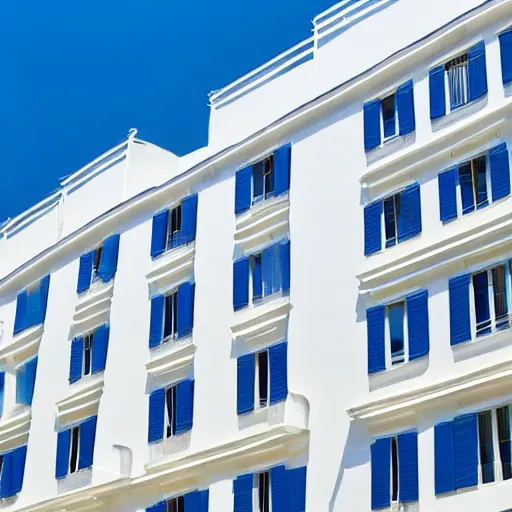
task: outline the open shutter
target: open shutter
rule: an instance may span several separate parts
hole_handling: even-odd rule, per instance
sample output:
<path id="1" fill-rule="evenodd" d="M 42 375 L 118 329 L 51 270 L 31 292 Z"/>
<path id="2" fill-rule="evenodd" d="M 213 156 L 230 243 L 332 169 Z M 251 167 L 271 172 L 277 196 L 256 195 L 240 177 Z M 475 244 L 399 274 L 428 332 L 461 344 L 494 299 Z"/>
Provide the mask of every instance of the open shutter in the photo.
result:
<path id="1" fill-rule="evenodd" d="M 253 411 L 254 407 L 254 391 L 255 369 L 254 354 L 248 354 L 237 358 L 237 414 L 242 414 Z"/>
<path id="2" fill-rule="evenodd" d="M 399 502 L 411 502 L 418 501 L 419 497 L 418 486 L 418 457 L 417 432 L 410 432 L 398 435 L 398 456 L 399 478 Z"/>
<path id="3" fill-rule="evenodd" d="M 4 405 L 5 385 L 5 371 L 1 371 L 3 372 L 0 372 L 0 418 L 3 414 Z"/>
<path id="4" fill-rule="evenodd" d="M 367 152 L 379 146 L 381 142 L 380 123 L 381 100 L 377 99 L 364 104 L 363 110 L 364 112 L 364 143 L 365 151 Z"/>
<path id="5" fill-rule="evenodd" d="M 277 197 L 289 191 L 290 185 L 291 152 L 291 144 L 286 144 L 275 151 L 274 156 L 275 187 L 275 193 Z"/>
<path id="6" fill-rule="evenodd" d="M 44 323 L 46 316 L 48 298 L 49 290 L 50 279 L 50 275 L 46 275 L 45 277 L 41 279 L 39 287 L 39 301 L 38 317 L 36 321 L 38 323 Z"/>
<path id="7" fill-rule="evenodd" d="M 187 336 L 191 334 L 193 327 L 194 305 L 195 287 L 195 283 L 186 282 L 179 286 L 177 295 L 178 305 L 178 313 L 177 324 L 178 336 L 179 338 Z"/>
<path id="8" fill-rule="evenodd" d="M 0 497 L 4 498 L 8 498 L 14 495 L 12 490 L 13 476 L 14 456 L 12 451 L 5 454 L 4 455 L 1 474 L 0 485 Z"/>
<path id="9" fill-rule="evenodd" d="M 161 501 L 161 502 L 146 508 L 146 512 L 167 512 L 167 502 L 165 501 Z"/>
<path id="10" fill-rule="evenodd" d="M 380 201 L 369 205 L 364 208 L 364 235 L 365 247 L 364 254 L 367 255 L 377 252 L 381 250 L 382 237 L 381 230 L 381 218 L 383 203 Z"/>
<path id="11" fill-rule="evenodd" d="M 153 217 L 152 226 L 151 254 L 151 257 L 154 258 L 158 256 L 164 252 L 166 248 L 166 242 L 168 226 L 168 211 L 166 210 L 157 214 Z"/>
<path id="12" fill-rule="evenodd" d="M 471 166 L 468 162 L 467 164 L 461 165 L 459 169 L 459 183 L 461 194 L 462 207 L 462 211 L 463 215 L 474 211 L 475 207 L 475 202 L 473 186 L 472 173 Z"/>
<path id="13" fill-rule="evenodd" d="M 512 28 L 499 35 L 501 60 L 502 76 L 503 85 L 506 85 L 512 82 Z"/>
<path id="14" fill-rule="evenodd" d="M 454 419 L 453 425 L 454 441 L 455 465 L 455 484 L 457 489 L 475 486 L 478 484 L 478 447 L 477 418 L 477 414 L 467 414 Z"/>
<path id="15" fill-rule="evenodd" d="M 280 255 L 281 279 L 282 292 L 289 292 L 290 288 L 290 242 L 291 241 L 287 240 L 279 245 Z"/>
<path id="16" fill-rule="evenodd" d="M 192 491 L 194 492 L 187 493 L 184 497 L 184 508 L 185 512 L 201 512 L 201 497 L 199 491 Z"/>
<path id="17" fill-rule="evenodd" d="M 120 235 L 118 234 L 114 234 L 106 239 L 104 242 L 98 271 L 98 275 L 103 282 L 109 282 L 115 275 L 117 269 L 119 249 Z"/>
<path id="18" fill-rule="evenodd" d="M 472 101 L 481 97 L 487 94 L 487 85 L 486 58 L 485 45 L 484 41 L 480 41 L 468 51 L 468 75 L 469 101 Z"/>
<path id="19" fill-rule="evenodd" d="M 209 491 L 210 490 L 206 489 L 205 490 L 199 491 L 200 499 L 200 512 L 208 512 L 209 508 Z"/>
<path id="20" fill-rule="evenodd" d="M 391 493 L 390 490 L 390 473 L 391 463 L 390 459 L 391 453 L 391 438 L 383 438 L 375 441 L 371 446 L 371 474 L 372 482 L 371 505 L 373 510 L 390 506 Z"/>
<path id="21" fill-rule="evenodd" d="M 450 321 L 450 343 L 452 346 L 467 341 L 471 339 L 470 309 L 469 310 L 470 303 L 469 292 L 470 276 L 466 274 L 449 279 L 449 299 Z"/>
<path id="22" fill-rule="evenodd" d="M 407 297 L 408 336 L 409 342 L 409 360 L 412 360 L 423 357 L 429 353 L 429 328 L 428 305 L 428 290 L 421 290 L 408 296 Z"/>
<path id="23" fill-rule="evenodd" d="M 286 399 L 288 393 L 287 378 L 287 343 L 284 342 L 269 348 L 270 381 L 270 405 Z"/>
<path id="24" fill-rule="evenodd" d="M 191 430 L 193 423 L 194 388 L 194 380 L 186 380 L 177 384 L 177 391 L 176 426 L 176 434 L 182 433 Z"/>
<path id="25" fill-rule="evenodd" d="M 233 482 L 234 502 L 234 512 L 253 512 L 252 503 L 252 494 L 254 475 L 252 474 L 239 475 Z"/>
<path id="26" fill-rule="evenodd" d="M 109 336 L 109 325 L 103 324 L 93 333 L 92 352 L 92 365 L 91 363 L 92 374 L 105 370 L 108 350 Z"/>
<path id="27" fill-rule="evenodd" d="M 453 421 L 440 423 L 435 425 L 434 433 L 435 439 L 435 495 L 455 490 L 455 457 L 454 450 Z"/>
<path id="28" fill-rule="evenodd" d="M 165 389 L 156 389 L 150 394 L 149 403 L 148 437 L 148 442 L 151 443 L 163 440 L 164 420 L 165 394 Z"/>
<path id="29" fill-rule="evenodd" d="M 490 149 L 489 156 L 491 176 L 492 198 L 494 202 L 509 195 L 511 187 L 510 182 L 509 154 L 506 143 L 503 143 Z"/>
<path id="30" fill-rule="evenodd" d="M 397 90 L 396 96 L 399 124 L 399 135 L 402 136 L 413 132 L 415 128 L 414 99 L 413 92 L 413 81 L 411 80 L 401 85 Z"/>
<path id="31" fill-rule="evenodd" d="M 249 166 L 235 173 L 235 214 L 239 214 L 249 209 L 251 204 L 251 188 L 252 166 Z"/>
<path id="32" fill-rule="evenodd" d="M 398 241 L 401 242 L 412 238 L 419 234 L 422 230 L 420 191 L 420 187 L 418 183 L 414 183 L 404 189 L 400 196 L 400 209 L 398 223 Z"/>
<path id="33" fill-rule="evenodd" d="M 305 512 L 306 508 L 306 485 L 307 467 L 306 466 L 295 469 L 287 470 L 288 476 L 288 490 L 289 512 Z"/>
<path id="34" fill-rule="evenodd" d="M 249 259 L 245 257 L 234 262 L 233 267 L 233 302 L 234 310 L 236 311 L 248 305 L 249 287 Z"/>
<path id="35" fill-rule="evenodd" d="M 385 310 L 384 306 L 377 306 L 366 309 L 367 327 L 368 353 L 368 373 L 371 374 L 381 371 L 385 369 L 385 332 Z"/>
<path id="36" fill-rule="evenodd" d="M 26 461 L 27 445 L 16 448 L 13 452 L 13 462 L 12 481 L 11 490 L 13 495 L 21 492 L 23 484 L 24 474 Z"/>
<path id="37" fill-rule="evenodd" d="M 194 194 L 183 199 L 182 204 L 181 244 L 187 244 L 195 240 L 196 236 L 197 217 L 198 195 Z"/>
<path id="38" fill-rule="evenodd" d="M 270 471 L 270 475 L 272 510 L 275 511 L 289 511 L 288 502 L 287 472 L 285 466 L 281 465 L 282 466 L 273 467 Z"/>
<path id="39" fill-rule="evenodd" d="M 28 310 L 28 295 L 25 289 L 18 294 L 17 298 L 16 313 L 13 334 L 14 336 L 26 328 L 27 324 Z"/>
<path id="40" fill-rule="evenodd" d="M 70 437 L 71 430 L 69 429 L 58 432 L 57 441 L 56 464 L 56 471 L 55 475 L 57 479 L 60 479 L 66 477 L 68 473 L 69 465 Z"/>
<path id="41" fill-rule="evenodd" d="M 82 293 L 88 290 L 90 287 L 92 275 L 93 259 L 95 251 L 94 250 L 84 254 L 80 257 L 79 270 L 77 288 L 77 293 Z"/>
<path id="42" fill-rule="evenodd" d="M 97 415 L 89 418 L 80 424 L 79 433 L 79 441 L 80 445 L 79 454 L 78 469 L 82 469 L 91 467 L 93 463 L 94 448 L 95 442 L 97 419 Z"/>
<path id="43" fill-rule="evenodd" d="M 152 348 L 159 345 L 161 343 L 163 335 L 163 325 L 164 303 L 164 297 L 161 295 L 152 298 L 151 301 L 150 327 L 149 334 L 149 347 Z"/>
<path id="44" fill-rule="evenodd" d="M 440 220 L 444 223 L 457 218 L 456 182 L 457 180 L 457 169 L 450 169 L 439 174 L 438 177 L 439 199 L 440 209 Z"/>
<path id="45" fill-rule="evenodd" d="M 445 82 L 444 75 L 444 66 L 438 66 L 438 67 L 431 69 L 429 73 L 429 85 L 430 107 L 430 118 L 433 120 L 442 117 L 446 114 Z"/>
<path id="46" fill-rule="evenodd" d="M 32 404 L 33 395 L 35 387 L 36 374 L 37 370 L 38 358 L 37 356 L 29 361 L 25 364 L 25 395 L 24 402 L 27 406 Z"/>
<path id="47" fill-rule="evenodd" d="M 84 341 L 82 337 L 78 337 L 73 339 L 71 343 L 70 367 L 69 378 L 69 382 L 73 383 L 77 381 L 81 378 L 82 374 L 83 363 Z"/>

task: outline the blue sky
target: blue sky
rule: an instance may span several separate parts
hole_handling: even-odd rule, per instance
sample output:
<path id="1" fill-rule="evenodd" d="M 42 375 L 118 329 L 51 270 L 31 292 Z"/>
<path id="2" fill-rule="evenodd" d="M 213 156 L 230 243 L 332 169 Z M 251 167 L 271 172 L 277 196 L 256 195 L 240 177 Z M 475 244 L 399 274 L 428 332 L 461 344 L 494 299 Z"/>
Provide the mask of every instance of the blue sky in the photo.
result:
<path id="1" fill-rule="evenodd" d="M 333 0 L 243 0 L 198 1 L 154 0 L 54 0 L 50 2 L 31 0 L 4 0 L 0 17 L 0 138 L 2 146 L 0 153 L 0 219 L 16 215 L 58 187 L 58 178 L 73 172 L 123 138 L 131 127 L 139 128 L 139 136 L 181 155 L 207 144 L 208 93 L 225 85 L 310 35 L 312 17 L 337 2 Z"/>

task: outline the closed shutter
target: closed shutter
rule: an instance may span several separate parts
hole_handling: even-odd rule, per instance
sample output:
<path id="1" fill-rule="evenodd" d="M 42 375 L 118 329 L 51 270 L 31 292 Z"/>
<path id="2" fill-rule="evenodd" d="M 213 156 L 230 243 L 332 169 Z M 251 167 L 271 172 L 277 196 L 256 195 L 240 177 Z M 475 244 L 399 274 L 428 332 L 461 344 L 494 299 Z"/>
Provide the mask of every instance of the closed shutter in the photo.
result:
<path id="1" fill-rule="evenodd" d="M 429 73 L 429 85 L 430 107 L 430 118 L 433 120 L 442 117 L 446 114 L 446 108 L 444 66 L 438 66 L 438 67 L 431 69 Z"/>
<path id="2" fill-rule="evenodd" d="M 378 99 L 364 104 L 363 110 L 364 112 L 364 143 L 365 151 L 367 152 L 379 146 L 381 142 L 380 124 L 381 100 Z"/>
<path id="3" fill-rule="evenodd" d="M 13 480 L 13 476 L 14 456 L 12 451 L 4 454 L 1 474 L 0 485 L 0 498 L 8 498 L 14 495 L 12 488 Z"/>
<path id="4" fill-rule="evenodd" d="M 385 310 L 384 306 L 375 306 L 367 309 L 366 313 L 367 323 L 368 358 L 368 373 L 372 374 L 386 369 L 385 368 Z"/>
<path id="5" fill-rule="evenodd" d="M 196 236 L 197 217 L 198 195 L 194 194 L 183 199 L 182 204 L 182 216 L 181 237 L 181 241 L 180 245 L 190 243 L 195 240 Z"/>
<path id="6" fill-rule="evenodd" d="M 485 44 L 484 41 L 480 41 L 468 51 L 468 75 L 469 101 L 472 101 L 481 97 L 487 94 L 487 83 L 486 60 Z"/>
<path id="7" fill-rule="evenodd" d="M 161 501 L 161 502 L 146 508 L 146 512 L 167 512 L 167 502 L 165 501 Z"/>
<path id="8" fill-rule="evenodd" d="M 18 294 L 17 298 L 16 313 L 13 334 L 14 336 L 25 329 L 27 325 L 28 309 L 28 294 L 26 290 L 24 290 Z"/>
<path id="9" fill-rule="evenodd" d="M 149 403 L 148 435 L 148 442 L 151 443 L 163 440 L 164 420 L 165 394 L 165 389 L 156 389 L 150 394 Z"/>
<path id="10" fill-rule="evenodd" d="M 489 156 L 491 175 L 492 198 L 494 202 L 509 195 L 510 195 L 510 177 L 509 154 L 506 142 L 490 149 Z"/>
<path id="11" fill-rule="evenodd" d="M 405 190 L 400 195 L 400 207 L 398 223 L 398 241 L 401 242 L 414 237 L 422 231 L 421 207 L 420 194 L 420 187 L 418 183 L 415 183 L 403 189 Z"/>
<path id="12" fill-rule="evenodd" d="M 46 275 L 45 277 L 41 279 L 39 287 L 39 314 L 37 319 L 37 323 L 44 323 L 46 316 L 48 298 L 49 290 L 50 279 L 50 275 Z"/>
<path id="13" fill-rule="evenodd" d="M 56 470 L 55 475 L 58 480 L 67 476 L 69 468 L 70 437 L 71 432 L 69 428 L 58 433 L 57 440 L 56 463 Z"/>
<path id="14" fill-rule="evenodd" d="M 275 187 L 275 193 L 277 197 L 289 191 L 290 185 L 291 152 L 291 144 L 286 144 L 275 151 L 274 156 Z"/>
<path id="15" fill-rule="evenodd" d="M 444 223 L 457 218 L 456 182 L 457 180 L 457 169 L 450 169 L 450 170 L 443 172 L 438 175 L 439 200 L 440 208 L 440 220 Z"/>
<path id="16" fill-rule="evenodd" d="M 162 254 L 166 249 L 166 242 L 168 227 L 168 210 L 166 210 L 157 214 L 153 217 L 152 226 L 151 254 L 151 257 L 154 258 Z"/>
<path id="17" fill-rule="evenodd" d="M 73 339 L 71 343 L 70 367 L 69 378 L 69 382 L 73 383 L 77 381 L 81 378 L 82 374 L 83 363 L 84 341 L 82 337 L 78 337 Z"/>
<path id="18" fill-rule="evenodd" d="M 428 304 L 428 290 L 421 290 L 412 294 L 407 297 L 407 316 L 409 347 L 409 360 L 412 360 L 423 357 L 429 353 L 429 327 Z"/>
<path id="19" fill-rule="evenodd" d="M 159 345 L 161 343 L 163 335 L 163 325 L 164 303 L 164 297 L 161 295 L 152 298 L 151 301 L 150 327 L 149 334 L 149 347 L 152 348 Z"/>
<path id="20" fill-rule="evenodd" d="M 25 365 L 25 394 L 23 403 L 27 405 L 32 405 L 33 393 L 34 393 L 36 376 L 37 371 L 38 357 L 36 357 L 28 361 Z"/>
<path id="21" fill-rule="evenodd" d="M 236 311 L 248 305 L 249 285 L 249 259 L 245 257 L 234 262 L 233 269 L 233 302 L 234 310 Z"/>
<path id="22" fill-rule="evenodd" d="M 26 445 L 18 448 L 13 451 L 13 460 L 12 483 L 11 487 L 12 495 L 19 493 L 22 490 L 26 460 L 27 447 Z"/>
<path id="23" fill-rule="evenodd" d="M 94 449 L 96 432 L 97 416 L 94 416 L 89 418 L 80 424 L 79 433 L 79 441 L 80 445 L 79 454 L 78 469 L 82 469 L 91 467 L 93 463 Z"/>
<path id="24" fill-rule="evenodd" d="M 179 286 L 177 295 L 178 305 L 178 314 L 177 323 L 178 337 L 181 338 L 190 335 L 192 332 L 193 327 L 194 307 L 195 287 L 195 283 L 186 282 Z"/>
<path id="25" fill-rule="evenodd" d="M 206 489 L 205 490 L 199 491 L 200 497 L 200 512 L 208 512 L 209 508 L 209 491 L 210 490 Z"/>
<path id="26" fill-rule="evenodd" d="M 254 391 L 255 369 L 254 354 L 248 354 L 237 358 L 237 414 L 242 414 L 253 411 L 254 407 Z"/>
<path id="27" fill-rule="evenodd" d="M 287 343 L 284 342 L 269 348 L 270 381 L 270 405 L 286 399 L 288 393 L 287 378 Z"/>
<path id="28" fill-rule="evenodd" d="M 77 293 L 82 293 L 88 290 L 90 287 L 92 275 L 93 259 L 95 252 L 94 250 L 80 256 L 79 269 L 78 279 L 77 286 Z"/>
<path id="29" fill-rule="evenodd" d="M 364 232 L 365 248 L 364 253 L 367 255 L 380 251 L 382 240 L 381 227 L 382 201 L 380 201 L 369 205 L 364 208 Z"/>
<path id="30" fill-rule="evenodd" d="M 105 370 L 108 350 L 109 338 L 109 326 L 105 324 L 99 327 L 93 334 L 92 351 L 92 373 L 94 374 L 99 372 Z"/>
<path id="31" fill-rule="evenodd" d="M 251 204 L 251 190 L 252 170 L 252 166 L 249 166 L 235 173 L 235 214 L 239 214 L 249 209 Z"/>
<path id="32" fill-rule="evenodd" d="M 119 249 L 120 235 L 115 233 L 104 241 L 100 262 L 98 270 L 98 275 L 103 282 L 109 282 L 115 275 L 117 270 Z"/>
<path id="33" fill-rule="evenodd" d="M 307 469 L 305 465 L 304 467 L 288 470 L 288 490 L 289 512 L 305 512 L 306 508 L 306 483 Z"/>
<path id="34" fill-rule="evenodd" d="M 398 457 L 399 479 L 399 502 L 411 502 L 418 501 L 419 497 L 418 486 L 418 457 L 417 432 L 410 432 L 398 435 Z"/>
<path id="35" fill-rule="evenodd" d="M 200 492 L 194 491 L 184 495 L 184 512 L 201 512 Z"/>
<path id="36" fill-rule="evenodd" d="M 0 372 L 0 418 L 3 414 L 4 405 L 5 387 L 5 371 L 1 371 L 3 372 Z"/>
<path id="37" fill-rule="evenodd" d="M 510 29 L 499 35 L 500 47 L 501 62 L 502 74 L 502 79 L 504 86 L 512 82 L 512 29 Z"/>
<path id="38" fill-rule="evenodd" d="M 193 423 L 194 392 L 194 380 L 186 380 L 177 384 L 176 428 L 176 434 L 178 434 L 191 430 Z"/>
<path id="39" fill-rule="evenodd" d="M 435 495 L 455 490 L 455 457 L 454 450 L 453 421 L 440 423 L 435 425 L 434 433 L 435 441 Z"/>
<path id="40" fill-rule="evenodd" d="M 252 503 L 252 495 L 254 476 L 253 474 L 245 474 L 239 476 L 233 481 L 234 503 L 234 512 L 253 512 Z"/>
<path id="41" fill-rule="evenodd" d="M 402 136 L 410 133 L 415 130 L 414 97 L 413 92 L 413 81 L 411 80 L 401 85 L 397 90 L 396 96 L 399 124 L 399 135 Z"/>
<path id="42" fill-rule="evenodd" d="M 371 446 L 371 474 L 372 482 L 371 505 L 373 510 L 390 506 L 391 492 L 390 474 L 391 438 L 383 438 L 375 441 Z"/>
<path id="43" fill-rule="evenodd" d="M 287 472 L 285 466 L 281 465 L 282 466 L 275 467 L 271 469 L 270 474 L 271 492 L 270 492 L 272 504 L 272 511 L 282 511 L 289 512 L 288 500 Z"/>
<path id="44" fill-rule="evenodd" d="M 457 489 L 475 486 L 478 484 L 478 447 L 477 418 L 477 414 L 468 414 L 455 418 L 453 423 L 454 439 L 455 467 L 455 484 Z"/>
<path id="45" fill-rule="evenodd" d="M 470 276 L 466 274 L 449 279 L 449 300 L 450 322 L 450 343 L 452 346 L 467 341 L 471 339 L 471 329 L 469 303 L 469 292 Z"/>
<path id="46" fill-rule="evenodd" d="M 290 241 L 286 240 L 279 245 L 280 255 L 281 277 L 281 286 L 283 292 L 290 292 L 290 259 L 291 255 L 290 250 Z"/>

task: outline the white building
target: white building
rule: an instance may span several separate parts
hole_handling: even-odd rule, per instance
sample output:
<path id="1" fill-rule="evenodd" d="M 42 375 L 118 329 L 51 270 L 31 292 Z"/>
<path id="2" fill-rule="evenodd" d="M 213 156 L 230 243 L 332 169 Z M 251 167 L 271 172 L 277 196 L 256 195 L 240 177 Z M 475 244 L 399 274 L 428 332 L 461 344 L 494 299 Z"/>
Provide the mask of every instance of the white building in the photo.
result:
<path id="1" fill-rule="evenodd" d="M 211 96 L 210 145 L 181 159 L 130 134 L 126 140 L 62 182 L 57 192 L 0 228 L 0 290 L 2 415 L 0 421 L 0 509 L 8 511 L 213 512 L 365 512 L 371 510 L 500 512 L 512 507 L 511 449 L 512 357 L 511 315 L 512 203 L 510 183 L 510 148 L 512 144 L 512 0 L 346 0 L 314 19 L 313 37 Z"/>

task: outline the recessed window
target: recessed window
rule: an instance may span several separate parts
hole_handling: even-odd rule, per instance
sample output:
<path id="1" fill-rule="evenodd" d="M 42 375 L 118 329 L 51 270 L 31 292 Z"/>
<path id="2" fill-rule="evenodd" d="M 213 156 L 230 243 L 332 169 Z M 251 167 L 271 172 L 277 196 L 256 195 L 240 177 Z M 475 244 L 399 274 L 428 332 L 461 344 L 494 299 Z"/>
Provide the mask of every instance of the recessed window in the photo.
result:
<path id="1" fill-rule="evenodd" d="M 84 337 L 84 362 L 83 375 L 89 375 L 91 372 L 92 350 L 93 340 L 94 334 L 89 334 Z"/>
<path id="2" fill-rule="evenodd" d="M 488 197 L 487 170 L 487 159 L 485 154 L 481 156 L 463 164 L 459 168 L 459 178 L 462 207 L 462 211 L 463 215 L 485 207 L 489 204 Z"/>
<path id="3" fill-rule="evenodd" d="M 267 406 L 269 402 L 269 366 L 268 349 L 255 354 L 255 373 L 257 380 L 255 388 L 257 396 L 255 402 L 261 409 Z"/>
<path id="4" fill-rule="evenodd" d="M 497 425 L 498 429 L 499 451 L 502 472 L 503 480 L 507 480 L 512 478 L 511 455 L 511 440 L 510 417 L 510 411 L 509 406 L 497 408 Z"/>
<path id="5" fill-rule="evenodd" d="M 275 196 L 275 183 L 274 160 L 273 154 L 272 155 L 253 165 L 252 174 L 252 205 L 262 200 Z"/>
<path id="6" fill-rule="evenodd" d="M 177 406 L 177 388 L 178 387 L 174 386 L 167 389 L 165 397 L 166 403 L 165 425 L 166 429 L 166 438 L 176 435 Z"/>
<path id="7" fill-rule="evenodd" d="M 405 330 L 404 326 L 405 322 L 405 302 L 402 301 L 397 303 L 387 306 L 387 316 L 389 332 L 391 355 L 391 361 L 393 365 L 405 362 Z"/>
<path id="8" fill-rule="evenodd" d="M 176 338 L 178 334 L 178 295 L 177 291 L 176 291 L 165 296 L 164 301 L 164 323 L 163 342 Z"/>
<path id="9" fill-rule="evenodd" d="M 170 210 L 169 209 L 168 218 L 167 248 L 170 248 L 179 246 L 181 242 L 180 237 L 181 237 L 182 223 L 182 206 L 181 204 Z"/>
<path id="10" fill-rule="evenodd" d="M 383 99 L 381 106 L 382 111 L 381 113 L 382 117 L 383 135 L 384 140 L 394 137 L 398 134 L 398 118 L 396 104 L 396 99 L 395 94 L 391 94 Z"/>
<path id="11" fill-rule="evenodd" d="M 166 512 L 185 512 L 184 498 L 185 497 L 182 496 L 178 497 L 167 500 L 167 507 Z"/>
<path id="12" fill-rule="evenodd" d="M 255 254 L 250 257 L 252 292 L 253 300 L 257 300 L 274 294 L 282 290 L 282 278 L 280 252 L 280 245 L 275 245 L 260 253 Z"/>
<path id="13" fill-rule="evenodd" d="M 391 441 L 391 502 L 398 502 L 399 490 L 399 485 L 398 470 L 399 472 L 398 463 L 398 445 L 397 438 L 393 437 Z"/>
<path id="14" fill-rule="evenodd" d="M 258 512 L 271 512 L 270 505 L 270 474 L 269 470 L 264 472 L 258 473 L 255 474 L 255 485 L 257 489 L 258 503 Z"/>
<path id="15" fill-rule="evenodd" d="M 81 427 L 77 426 L 71 429 L 71 440 L 69 466 L 69 473 L 75 473 L 78 469 L 79 447 L 79 431 Z"/>
<path id="16" fill-rule="evenodd" d="M 94 251 L 93 260 L 92 277 L 92 281 L 93 281 L 99 278 L 98 272 L 99 272 L 100 265 L 103 249 L 103 245 L 99 245 Z"/>
<path id="17" fill-rule="evenodd" d="M 465 54 L 453 59 L 445 64 L 445 71 L 447 76 L 450 110 L 454 110 L 468 103 L 469 99 L 469 91 L 468 62 L 468 55 Z"/>
<path id="18" fill-rule="evenodd" d="M 384 216 L 386 247 L 394 246 L 397 242 L 398 238 L 398 230 L 397 221 L 400 215 L 400 194 L 395 194 L 395 195 L 384 200 L 383 208 L 384 210 Z"/>

